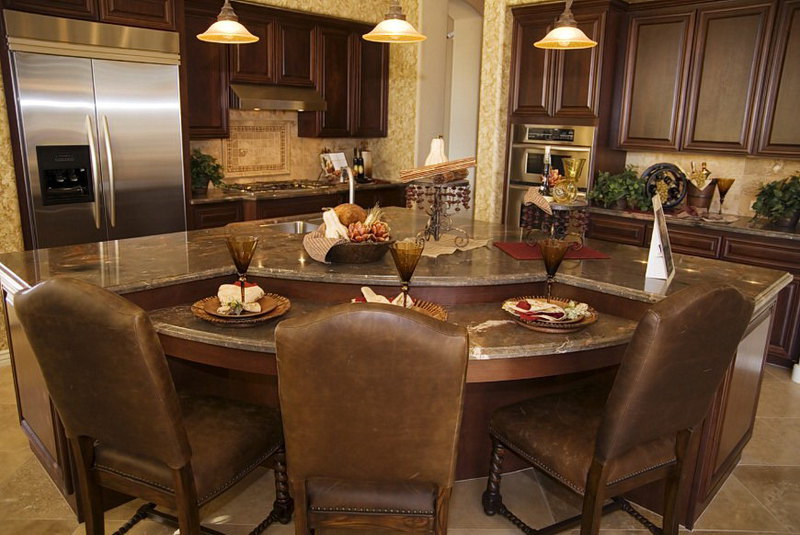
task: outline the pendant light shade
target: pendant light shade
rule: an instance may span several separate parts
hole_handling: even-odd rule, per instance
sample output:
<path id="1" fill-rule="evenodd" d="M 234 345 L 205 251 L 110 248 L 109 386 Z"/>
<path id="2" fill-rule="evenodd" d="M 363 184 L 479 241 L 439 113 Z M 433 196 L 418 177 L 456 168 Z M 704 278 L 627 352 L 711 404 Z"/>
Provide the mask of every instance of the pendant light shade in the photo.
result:
<path id="1" fill-rule="evenodd" d="M 230 4 L 229 0 L 225 0 L 224 4 L 215 22 L 203 33 L 197 35 L 197 39 L 208 42 L 227 44 L 244 44 L 256 42 L 260 39 L 248 31 L 243 25 L 238 22 L 238 18 Z"/>
<path id="2" fill-rule="evenodd" d="M 558 49 L 563 50 L 591 48 L 599 44 L 589 38 L 584 32 L 579 29 L 571 11 L 571 7 L 573 0 L 567 0 L 565 9 L 559 18 L 554 29 L 549 32 L 544 38 L 534 44 L 535 47 L 545 49 Z"/>
<path id="3" fill-rule="evenodd" d="M 407 43 L 424 41 L 427 37 L 421 34 L 407 21 L 400 5 L 399 0 L 392 0 L 389 10 L 384 19 L 371 31 L 363 36 L 363 39 L 374 42 L 393 43 Z"/>

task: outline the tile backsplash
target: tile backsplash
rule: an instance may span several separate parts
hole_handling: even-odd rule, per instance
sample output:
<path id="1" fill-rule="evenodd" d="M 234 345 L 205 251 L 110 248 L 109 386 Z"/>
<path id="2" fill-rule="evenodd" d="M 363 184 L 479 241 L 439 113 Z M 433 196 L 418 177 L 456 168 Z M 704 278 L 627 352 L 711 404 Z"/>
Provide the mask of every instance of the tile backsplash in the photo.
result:
<path id="1" fill-rule="evenodd" d="M 291 111 L 254 111 L 230 110 L 230 139 L 192 140 L 191 147 L 215 157 L 224 167 L 225 181 L 231 183 L 241 183 L 257 181 L 315 180 L 321 172 L 319 155 L 325 149 L 335 152 L 344 152 L 350 162 L 355 147 L 368 148 L 373 151 L 375 162 L 375 176 L 381 179 L 382 171 L 380 161 L 375 153 L 374 140 L 364 140 L 349 138 L 300 138 L 297 133 L 298 113 Z"/>
<path id="2" fill-rule="evenodd" d="M 790 160 L 757 158 L 682 152 L 657 153 L 645 152 L 628 152 L 626 163 L 635 166 L 637 172 L 641 173 L 648 167 L 656 163 L 665 162 L 676 164 L 688 173 L 690 162 L 706 162 L 708 168 L 711 172 L 711 178 L 734 178 L 736 181 L 727 195 L 724 203 L 725 212 L 745 216 L 753 216 L 752 206 L 758 188 L 764 183 L 784 178 L 800 171 L 800 161 Z M 715 195 L 710 209 L 715 212 L 719 206 L 718 192 Z"/>

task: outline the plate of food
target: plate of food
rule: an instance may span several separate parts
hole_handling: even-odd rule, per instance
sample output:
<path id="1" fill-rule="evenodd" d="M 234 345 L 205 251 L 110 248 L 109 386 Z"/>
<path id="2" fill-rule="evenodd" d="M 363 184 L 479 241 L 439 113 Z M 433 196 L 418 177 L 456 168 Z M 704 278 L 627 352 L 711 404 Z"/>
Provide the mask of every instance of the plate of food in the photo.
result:
<path id="1" fill-rule="evenodd" d="M 224 284 L 219 287 L 217 295 L 199 300 L 192 305 L 192 311 L 195 316 L 209 322 L 224 325 L 243 327 L 254 325 L 285 314 L 289 309 L 291 305 L 288 299 L 277 294 L 267 293 L 256 284 L 246 283 L 243 298 L 241 283 Z"/>
<path id="2" fill-rule="evenodd" d="M 536 331 L 550 333 L 564 333 L 575 332 L 597 321 L 597 312 L 587 304 L 572 300 L 553 298 L 548 299 L 537 296 L 524 296 L 505 300 L 501 308 L 512 316 L 515 321 L 525 327 Z"/>

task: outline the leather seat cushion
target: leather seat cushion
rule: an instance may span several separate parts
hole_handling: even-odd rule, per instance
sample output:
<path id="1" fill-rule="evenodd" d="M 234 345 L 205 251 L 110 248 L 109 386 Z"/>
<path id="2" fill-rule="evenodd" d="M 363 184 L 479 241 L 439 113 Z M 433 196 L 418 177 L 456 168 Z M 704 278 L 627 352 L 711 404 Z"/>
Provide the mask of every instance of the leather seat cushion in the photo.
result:
<path id="1" fill-rule="evenodd" d="M 610 384 L 596 383 L 577 390 L 567 391 L 531 399 L 499 409 L 493 414 L 490 424 L 490 431 L 505 444 L 539 468 L 579 493 L 583 495 L 587 476 L 593 458 L 596 437 L 610 388 Z M 674 461 L 674 437 L 666 437 L 635 447 L 617 458 L 606 462 L 609 485 Z"/>
<path id="2" fill-rule="evenodd" d="M 181 410 L 192 453 L 191 461 L 199 504 L 203 504 L 231 486 L 271 456 L 283 442 L 280 414 L 277 410 L 214 397 L 181 396 Z M 95 448 L 95 469 L 120 475 L 174 493 L 174 482 L 172 472 L 166 465 L 99 442 Z"/>
<path id="3" fill-rule="evenodd" d="M 437 492 L 436 485 L 432 483 L 413 481 L 391 482 L 351 480 L 318 477 L 307 479 L 306 486 L 309 510 L 316 512 L 335 512 L 416 515 L 434 515 Z"/>

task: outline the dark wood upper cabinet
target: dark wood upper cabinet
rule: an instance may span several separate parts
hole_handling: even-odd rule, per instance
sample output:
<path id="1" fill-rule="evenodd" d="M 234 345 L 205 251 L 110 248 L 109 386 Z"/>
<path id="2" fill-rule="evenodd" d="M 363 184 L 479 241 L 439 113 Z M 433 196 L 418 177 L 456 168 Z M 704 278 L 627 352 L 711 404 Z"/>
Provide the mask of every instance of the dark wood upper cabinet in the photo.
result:
<path id="1" fill-rule="evenodd" d="M 134 26 L 144 26 L 149 28 L 167 30 L 176 30 L 176 22 L 175 5 L 173 0 L 99 0 L 100 12 L 100 20 L 104 22 Z"/>
<path id="2" fill-rule="evenodd" d="M 600 60 L 603 50 L 603 38 L 606 16 L 605 11 L 586 14 L 575 13 L 575 17 L 579 28 L 590 38 L 599 43 L 597 47 L 568 51 L 557 51 L 554 55 L 553 88 L 553 108 L 550 114 L 555 117 L 598 117 L 598 111 L 600 86 L 598 78 L 600 71 Z"/>
<path id="3" fill-rule="evenodd" d="M 679 149 L 683 122 L 683 108 L 689 68 L 689 61 L 694 25 L 694 10 L 684 12 L 632 13 L 629 17 L 621 109 L 619 146 L 629 149 Z"/>
<path id="4" fill-rule="evenodd" d="M 770 33 L 772 1 L 756 3 L 747 1 L 724 7 L 709 4 L 699 8 L 696 40 L 692 65 L 683 149 L 746 153 L 752 150 L 755 127 L 754 112 L 765 69 L 767 37 Z"/>
<path id="5" fill-rule="evenodd" d="M 777 19 L 767 81 L 761 114 L 757 153 L 762 155 L 800 157 L 800 126 L 798 126 L 798 95 L 800 95 L 800 0 L 786 0 L 781 6 Z"/>
<path id="6" fill-rule="evenodd" d="M 3 4 L 5 8 L 22 11 L 32 12 L 49 15 L 91 20 L 97 20 L 99 17 L 99 8 L 96 0 L 5 0 Z"/>
<path id="7" fill-rule="evenodd" d="M 277 53 L 277 71 L 276 82 L 281 85 L 287 85 L 305 87 L 315 87 L 317 70 L 316 61 L 317 55 L 315 51 L 317 36 L 317 28 L 315 22 L 292 17 L 286 20 L 277 20 L 275 25 Z"/>
<path id="8" fill-rule="evenodd" d="M 240 21 L 251 33 L 259 38 L 258 42 L 241 45 L 235 45 L 231 47 L 230 62 L 230 78 L 231 82 L 263 83 L 267 84 L 274 83 L 276 79 L 275 71 L 276 59 L 275 30 L 275 20 L 267 16 L 258 8 L 244 4 L 237 4 L 236 11 Z"/>
<path id="9" fill-rule="evenodd" d="M 355 92 L 353 128 L 353 135 L 357 137 L 386 137 L 388 129 L 388 87 L 389 45 L 366 41 L 356 35 L 354 39 L 356 65 L 354 76 L 356 81 Z"/>
<path id="10" fill-rule="evenodd" d="M 216 18 L 217 12 L 187 7 L 185 11 L 186 51 L 185 61 L 188 84 L 188 116 L 190 139 L 228 137 L 229 86 L 228 81 L 228 49 L 223 45 L 200 41 L 194 36 L 205 31 Z"/>
<path id="11" fill-rule="evenodd" d="M 557 11 L 526 8 L 528 9 L 514 12 L 511 106 L 512 113 L 522 115 L 549 115 L 552 89 L 552 52 L 534 47 L 533 43 L 543 38 L 552 27 Z"/>

